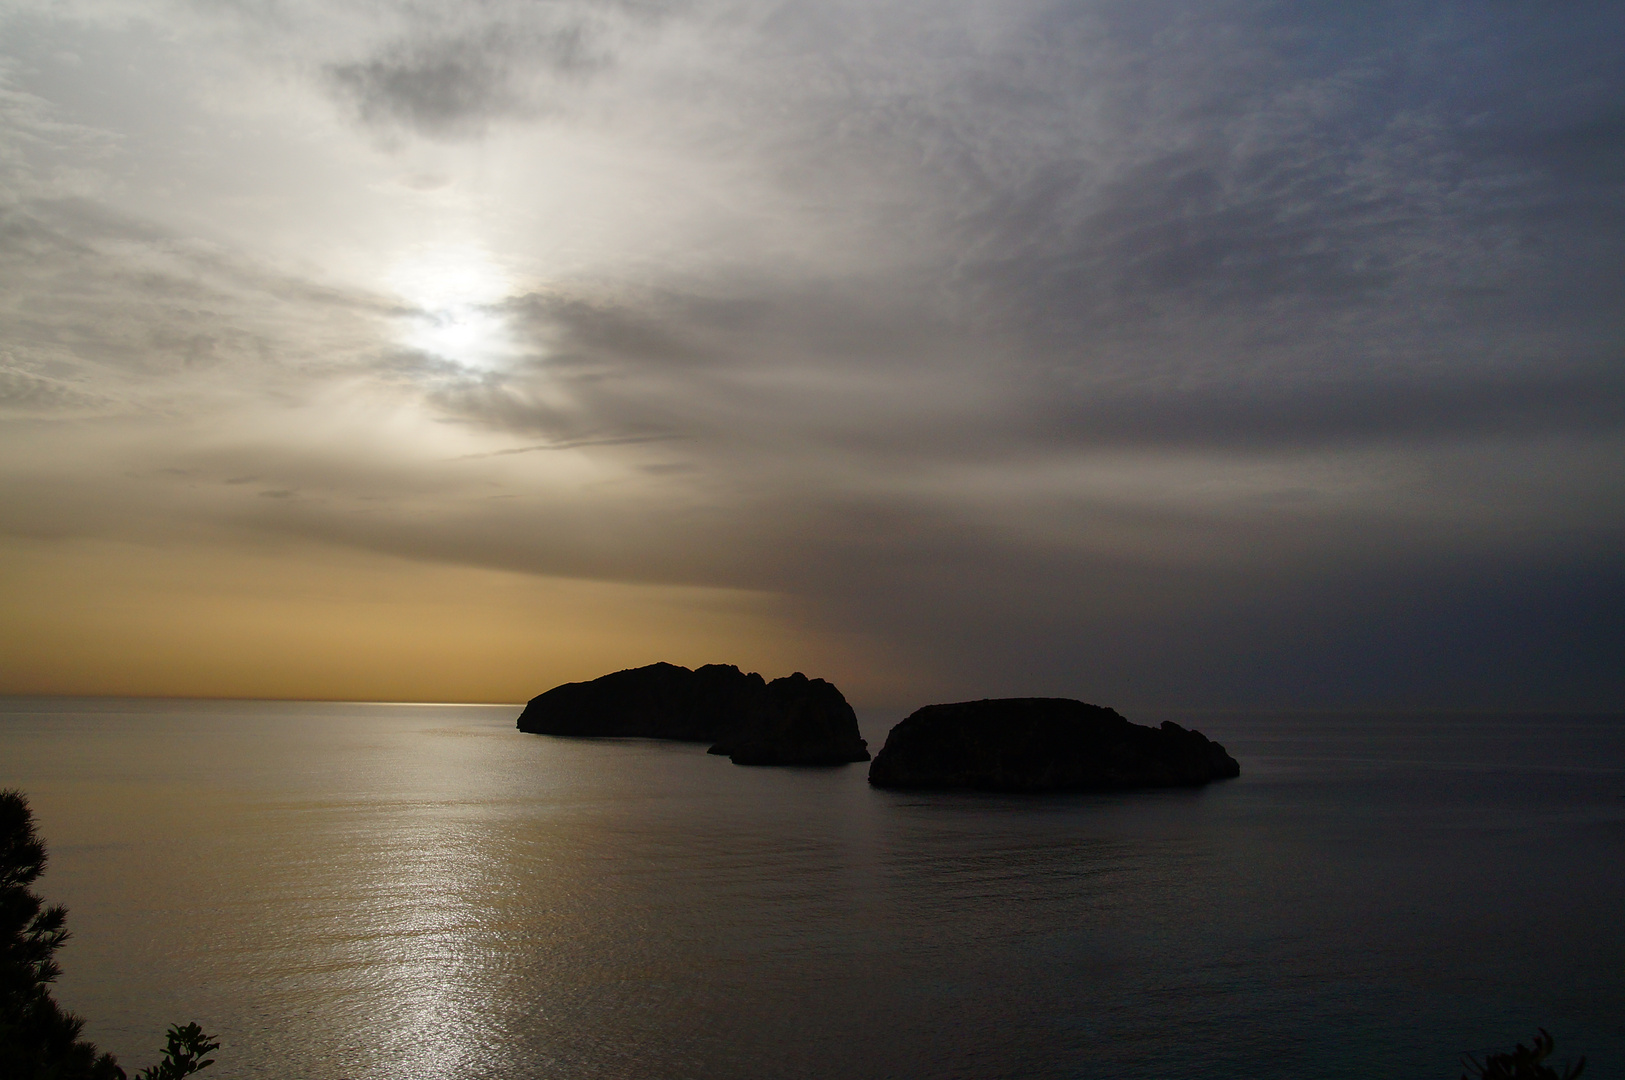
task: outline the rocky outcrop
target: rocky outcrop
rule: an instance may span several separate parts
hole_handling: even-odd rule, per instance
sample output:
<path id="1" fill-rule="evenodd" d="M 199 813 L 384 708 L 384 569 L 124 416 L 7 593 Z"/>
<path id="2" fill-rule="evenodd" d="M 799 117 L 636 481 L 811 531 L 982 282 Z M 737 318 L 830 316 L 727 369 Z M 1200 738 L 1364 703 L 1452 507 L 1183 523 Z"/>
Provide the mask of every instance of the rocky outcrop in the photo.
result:
<path id="1" fill-rule="evenodd" d="M 822 679 L 809 679 L 799 672 L 766 685 L 768 707 L 739 726 L 710 749 L 709 753 L 728 755 L 736 765 L 835 764 L 870 760 L 865 741 L 860 737 L 855 713 L 836 686 Z"/>
<path id="2" fill-rule="evenodd" d="M 918 710 L 892 729 L 870 768 L 869 783 L 881 788 L 926 788 L 1024 792 L 1102 790 L 1142 787 L 1196 786 L 1240 774 L 1239 764 L 1219 745 L 1197 732 L 1166 721 L 1158 729 L 1131 723 L 1111 709 L 1058 698 L 1014 698 L 931 705 Z"/>
<path id="3" fill-rule="evenodd" d="M 855 714 L 835 685 L 799 673 L 768 683 L 757 673 L 745 673 L 731 665 L 707 665 L 695 670 L 664 663 L 612 673 L 588 682 L 564 684 L 531 699 L 517 721 L 520 730 L 538 734 L 609 737 L 641 737 L 714 742 L 710 752 L 727 755 L 737 764 L 787 765 L 834 764 L 870 760 L 866 744 L 859 734 Z"/>
<path id="4" fill-rule="evenodd" d="M 562 684 L 530 700 L 516 723 L 520 730 L 537 734 L 611 737 L 641 737 L 712 742 L 730 733 L 766 700 L 766 684 L 759 674 L 742 672 L 733 665 L 707 665 L 695 670 L 666 663 L 659 663 L 612 673 L 591 681 Z"/>

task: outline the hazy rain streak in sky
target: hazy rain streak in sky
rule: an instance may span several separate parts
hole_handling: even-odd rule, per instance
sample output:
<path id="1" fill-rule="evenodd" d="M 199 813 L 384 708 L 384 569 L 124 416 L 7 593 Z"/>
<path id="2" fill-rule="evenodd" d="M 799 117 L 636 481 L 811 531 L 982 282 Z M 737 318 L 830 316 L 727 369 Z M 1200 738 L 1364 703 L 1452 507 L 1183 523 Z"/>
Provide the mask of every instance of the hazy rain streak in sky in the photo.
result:
<path id="1" fill-rule="evenodd" d="M 931 3 L 242 3 L 0 0 L 0 666 L 0 690 L 516 700 L 560 681 L 660 659 L 824 674 L 862 705 L 897 708 L 964 695 L 1050 692 L 1113 704 L 1617 707 L 1625 625 L 1624 462 L 1625 16 L 1616 4 Z"/>

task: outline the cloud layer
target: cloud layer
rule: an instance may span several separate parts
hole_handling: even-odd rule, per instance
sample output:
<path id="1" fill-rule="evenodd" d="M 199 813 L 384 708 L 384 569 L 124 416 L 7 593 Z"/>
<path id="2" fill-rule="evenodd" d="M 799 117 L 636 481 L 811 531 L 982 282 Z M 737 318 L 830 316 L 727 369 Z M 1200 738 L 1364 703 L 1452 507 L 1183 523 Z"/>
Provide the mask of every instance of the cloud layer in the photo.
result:
<path id="1" fill-rule="evenodd" d="M 1625 423 L 1625 79 L 1616 62 L 1625 22 L 1616 5 L 1337 5 L 1081 3 L 488 3 L 447 11 L 426 5 L 15 6 L 6 17 L 0 140 L 1 531 L 34 542 L 204 543 L 220 557 L 268 539 L 395 560 L 585 582 L 778 598 L 780 627 L 881 705 L 970 694 L 1055 693 L 1130 704 L 1619 707 Z"/>

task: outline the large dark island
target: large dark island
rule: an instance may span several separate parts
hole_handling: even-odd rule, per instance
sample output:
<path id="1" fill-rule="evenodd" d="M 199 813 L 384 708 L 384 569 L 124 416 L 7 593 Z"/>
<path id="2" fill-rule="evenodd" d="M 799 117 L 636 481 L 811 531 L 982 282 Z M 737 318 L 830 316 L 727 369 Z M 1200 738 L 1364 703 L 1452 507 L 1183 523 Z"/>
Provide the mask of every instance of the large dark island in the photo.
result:
<path id="1" fill-rule="evenodd" d="M 1169 721 L 1156 728 L 1131 723 L 1113 710 L 1069 699 L 1014 697 L 921 707 L 893 729 L 870 767 L 869 783 L 884 788 L 959 789 L 1022 792 L 1104 790 L 1143 787 L 1195 786 L 1240 774 L 1240 766 L 1219 744 Z"/>
<path id="2" fill-rule="evenodd" d="M 606 737 L 640 737 L 712 742 L 711 753 L 722 754 L 741 765 L 831 765 L 871 759 L 865 742 L 860 736 L 854 711 L 834 684 L 797 673 L 768 683 L 758 673 L 744 673 L 732 665 L 706 665 L 694 670 L 665 662 L 612 673 L 591 681 L 563 684 L 531 699 L 517 721 L 520 730 L 537 734 Z"/>

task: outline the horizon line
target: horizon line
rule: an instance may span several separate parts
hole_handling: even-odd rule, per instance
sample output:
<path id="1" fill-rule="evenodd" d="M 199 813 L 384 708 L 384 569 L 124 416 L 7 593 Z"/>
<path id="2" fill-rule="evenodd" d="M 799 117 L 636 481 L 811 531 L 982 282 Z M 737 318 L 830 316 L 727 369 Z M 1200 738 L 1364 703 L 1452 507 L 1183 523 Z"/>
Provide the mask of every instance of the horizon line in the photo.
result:
<path id="1" fill-rule="evenodd" d="M 1564 708 L 1555 706 L 1502 709 L 1475 707 L 1433 707 L 1378 705 L 1246 706 L 1200 706 L 1188 705 L 1144 705 L 1111 706 L 1120 713 L 1164 714 L 1197 713 L 1209 716 L 1350 716 L 1370 713 L 1412 716 L 1557 716 L 1625 719 L 1625 707 Z M 319 698 L 294 696 L 80 693 L 0 691 L 0 700 L 113 701 L 122 700 L 143 701 L 334 704 L 404 707 L 524 707 L 529 701 L 405 700 L 362 698 Z M 865 707 L 864 711 L 890 711 L 896 707 Z M 948 703 L 931 701 L 915 708 Z M 898 709 L 903 716 L 915 709 Z"/>

